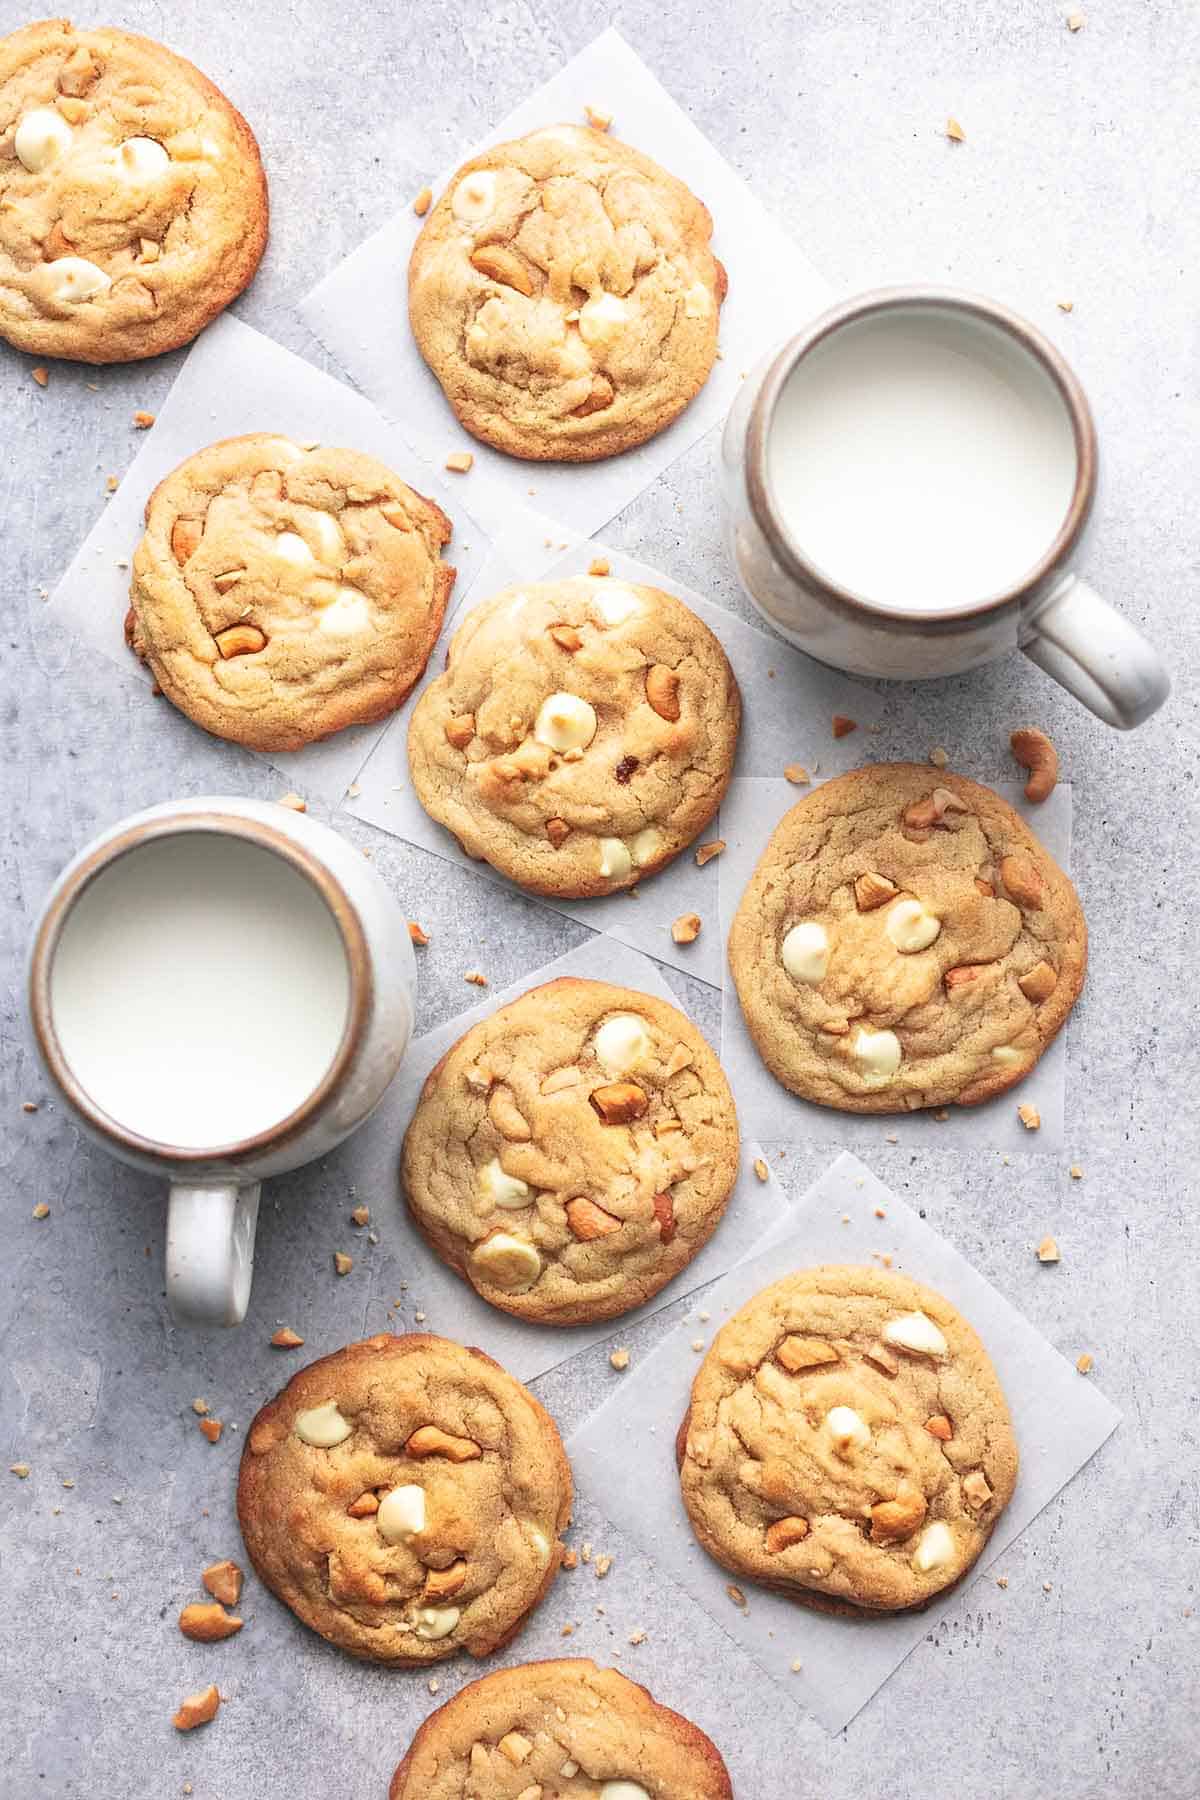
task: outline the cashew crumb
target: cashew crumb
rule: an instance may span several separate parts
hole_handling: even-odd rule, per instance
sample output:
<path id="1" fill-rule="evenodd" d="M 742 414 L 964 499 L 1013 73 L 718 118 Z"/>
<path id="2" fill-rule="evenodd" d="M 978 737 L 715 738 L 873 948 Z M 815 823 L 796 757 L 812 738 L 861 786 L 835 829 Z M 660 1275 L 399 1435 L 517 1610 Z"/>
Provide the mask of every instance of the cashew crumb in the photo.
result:
<path id="1" fill-rule="evenodd" d="M 353 1265 L 353 1259 L 350 1255 L 340 1251 L 333 1252 L 333 1258 L 337 1275 L 344 1276 L 351 1272 Z"/>
<path id="2" fill-rule="evenodd" d="M 753 1165 L 754 1173 L 760 1182 L 766 1182 L 769 1177 L 769 1169 L 767 1164 L 761 1156 L 754 1159 Z"/>
<path id="3" fill-rule="evenodd" d="M 408 930 L 411 941 L 418 946 L 425 946 L 430 942 L 429 935 L 417 921 L 408 920 Z"/>
<path id="4" fill-rule="evenodd" d="M 613 1350 L 609 1358 L 610 1366 L 618 1372 L 623 1371 L 630 1365 L 630 1353 L 628 1349 L 621 1347 Z"/>
<path id="5" fill-rule="evenodd" d="M 462 474 L 469 472 L 473 465 L 474 459 L 472 452 L 462 451 L 452 453 L 447 457 L 444 466 L 447 471 Z"/>
<path id="6" fill-rule="evenodd" d="M 36 384 L 44 389 L 48 384 L 48 370 L 43 366 L 37 366 L 31 370 L 32 378 Z"/>
<path id="7" fill-rule="evenodd" d="M 784 775 L 787 780 L 794 785 L 808 785 L 810 781 L 809 772 L 800 764 L 788 764 L 784 770 Z"/>
<path id="8" fill-rule="evenodd" d="M 432 202 L 432 189 L 427 186 L 420 190 L 413 202 L 413 211 L 417 216 L 422 217 L 427 213 Z"/>

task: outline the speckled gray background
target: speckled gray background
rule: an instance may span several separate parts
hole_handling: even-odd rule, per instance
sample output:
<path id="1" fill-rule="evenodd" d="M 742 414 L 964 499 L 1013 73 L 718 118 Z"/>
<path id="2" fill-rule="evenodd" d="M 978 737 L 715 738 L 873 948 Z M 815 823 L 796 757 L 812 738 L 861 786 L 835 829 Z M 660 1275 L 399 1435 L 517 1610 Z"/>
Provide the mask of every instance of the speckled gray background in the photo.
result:
<path id="1" fill-rule="evenodd" d="M 1006 733 L 1019 720 L 1049 728 L 1075 787 L 1076 873 L 1092 928 L 1092 976 L 1069 1029 L 1069 1156 L 912 1154 L 883 1144 L 870 1160 L 1066 1352 L 1093 1351 L 1096 1377 L 1127 1414 L 1117 1436 L 1006 1558 L 1007 1591 L 980 1580 L 842 1736 L 831 1738 L 766 1686 L 726 1638 L 585 1505 L 576 1529 L 616 1553 L 597 1619 L 592 1577 L 565 1577 L 518 1647 L 522 1658 L 572 1650 L 614 1657 L 706 1727 L 726 1752 L 740 1800 L 1080 1800 L 1093 1796 L 1194 1796 L 1197 1790 L 1195 1109 L 1197 500 L 1196 79 L 1200 16 L 1174 0 L 1095 0 L 1078 36 L 1053 0 L 888 0 L 605 8 L 575 0 L 348 6 L 245 0 L 237 7 L 144 2 L 101 11 L 190 55 L 231 94 L 258 131 L 273 187 L 273 244 L 240 315 L 305 354 L 316 354 L 291 309 L 315 279 L 558 63 L 613 21 L 836 283 L 848 290 L 914 278 L 988 290 L 1028 314 L 1063 346 L 1089 387 L 1102 436 L 1102 496 L 1087 572 L 1171 653 L 1179 685 L 1169 709 L 1130 738 L 1095 723 L 1021 661 L 924 690 L 927 743 L 874 738 L 874 755 L 919 753 L 937 741 L 983 780 L 1009 774 Z M 0 1473 L 5 1798 L 196 1795 L 199 1800 L 383 1800 L 388 1774 L 430 1702 L 423 1679 L 359 1667 L 302 1630 L 251 1580 L 240 1637 L 214 1649 L 185 1642 L 173 1622 L 207 1560 L 239 1551 L 231 1505 L 239 1432 L 209 1448 L 188 1407 L 197 1393 L 242 1427 L 284 1372 L 266 1337 L 286 1317 L 317 1355 L 376 1325 L 408 1271 L 388 1245 L 395 1193 L 369 1192 L 381 1236 L 343 1282 L 330 1273 L 369 1141 L 270 1187 L 251 1314 L 241 1331 L 208 1339 L 173 1330 L 163 1305 L 160 1191 L 86 1146 L 52 1105 L 25 1116 L 20 1102 L 47 1098 L 24 1025 L 21 964 L 33 912 L 67 854 L 118 815 L 179 792 L 279 792 L 265 765 L 197 734 L 151 699 L 109 688 L 106 669 L 44 631 L 41 601 L 135 449 L 130 417 L 164 395 L 180 359 L 96 373 L 55 364 L 43 393 L 22 357 L 3 351 L 2 569 L 4 598 L 3 1109 L 2 1459 L 32 1464 L 27 1482 Z M 582 928 L 423 853 L 343 822 L 434 937 L 421 962 L 420 1019 L 429 1025 L 464 1007 L 468 966 L 504 985 L 585 935 Z M 719 551 L 712 440 L 697 447 L 609 529 L 613 541 L 740 609 Z M 599 1349 L 538 1385 L 566 1430 L 615 1379 Z M 185 1739 L 168 1724 L 179 1696 L 212 1678 L 229 1697 L 216 1725 Z M 782 1163 L 786 1183 L 803 1186 L 833 1153 L 805 1147 Z M 671 973 L 669 983 L 713 1030 L 715 995 Z M 1029 1247 L 1048 1229 L 1060 1238 L 1062 1265 L 1039 1269 Z M 634 1354 L 655 1340 L 669 1311 L 629 1336 Z M 452 1664 L 441 1672 L 442 1698 L 477 1671 Z M 968 139 L 952 149 L 939 132 L 951 112 Z M 25 16 L 3 0 L 0 29 Z"/>

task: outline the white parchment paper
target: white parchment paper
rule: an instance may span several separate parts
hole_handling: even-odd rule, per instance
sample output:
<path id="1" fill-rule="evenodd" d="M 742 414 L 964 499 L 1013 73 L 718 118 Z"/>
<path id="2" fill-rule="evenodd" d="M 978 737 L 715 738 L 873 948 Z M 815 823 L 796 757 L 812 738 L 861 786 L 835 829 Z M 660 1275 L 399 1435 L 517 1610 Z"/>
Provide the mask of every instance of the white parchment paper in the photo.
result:
<path id="1" fill-rule="evenodd" d="M 151 677 L 125 644 L 123 629 L 130 584 L 129 564 L 142 534 L 144 506 L 154 485 L 190 455 L 214 441 L 245 433 L 267 431 L 359 449 L 374 455 L 420 492 L 438 501 L 456 525 L 445 555 L 458 569 L 459 592 L 468 584 L 486 549 L 487 537 L 473 521 L 465 520 L 449 477 L 425 464 L 397 431 L 361 395 L 226 313 L 210 326 L 195 343 L 134 460 L 52 594 L 47 610 L 67 629 L 105 657 L 117 672 L 109 677 L 143 691 L 163 715 L 163 729 L 192 739 L 201 755 L 209 737 L 164 700 L 149 698 Z M 384 722 L 346 730 L 299 752 L 271 754 L 268 759 L 300 793 L 336 801 L 389 723 Z"/>
<path id="2" fill-rule="evenodd" d="M 438 195 L 461 164 L 486 147 L 556 123 L 583 123 L 586 105 L 613 113 L 612 134 L 649 155 L 686 182 L 714 216 L 714 250 L 728 268 L 731 289 L 721 311 L 720 357 L 700 394 L 672 426 L 636 450 L 593 464 L 534 464 L 514 459 L 472 440 L 461 427 L 415 346 L 407 318 L 407 270 L 410 252 L 421 226 L 408 201 L 393 218 L 329 274 L 300 304 L 301 315 L 341 367 L 401 428 L 428 461 L 439 467 L 450 450 L 469 447 L 477 460 L 464 484 L 466 505 L 495 534 L 517 506 L 531 503 L 588 536 L 619 512 L 728 411 L 741 376 L 768 350 L 830 301 L 830 287 L 772 220 L 756 197 L 616 31 L 610 28 L 443 171 L 433 185 Z"/>
<path id="3" fill-rule="evenodd" d="M 834 773 L 857 767 L 871 743 L 862 730 L 838 741 L 831 737 L 832 714 L 844 712 L 866 725 L 881 703 L 870 688 L 812 661 L 777 638 L 750 625 L 672 577 L 593 540 L 583 540 L 543 518 L 526 515 L 513 521 L 491 548 L 448 627 L 451 636 L 470 609 L 510 583 L 583 575 L 597 556 L 606 558 L 614 578 L 661 588 L 678 596 L 702 618 L 724 646 L 744 697 L 736 770 L 745 775 L 773 775 L 820 746 L 821 769 Z M 717 911 L 717 859 L 698 868 L 693 848 L 631 892 L 580 901 L 555 901 L 539 896 L 541 903 L 719 987 L 725 955 Z M 506 878 L 467 857 L 452 834 L 429 818 L 418 801 L 407 775 L 407 716 L 402 714 L 357 778 L 360 791 L 347 808 L 374 825 L 445 857 L 472 867 L 511 888 Z M 698 912 L 703 923 L 699 937 L 689 945 L 675 945 L 669 927 L 686 912 Z M 723 835 L 716 820 L 698 836 L 701 844 Z M 917 715 L 907 694 L 899 702 L 912 709 L 913 733 L 917 733 Z M 429 680 L 441 672 L 441 659 L 431 659 Z M 764 822 L 762 844 L 771 828 Z"/>
<path id="4" fill-rule="evenodd" d="M 433 1254 L 401 1206 L 387 1228 L 388 1245 L 406 1269 L 407 1293 L 403 1321 L 407 1328 L 416 1309 L 426 1315 L 420 1326 L 484 1349 L 522 1380 L 529 1380 L 713 1280 L 754 1247 L 789 1207 L 785 1193 L 773 1179 L 764 1185 L 752 1172 L 759 1146 L 743 1141 L 740 1174 L 723 1218 L 714 1235 L 677 1279 L 644 1305 L 615 1320 L 567 1328 L 530 1324 L 490 1306 Z M 397 1077 L 368 1128 L 373 1142 L 380 1145 L 387 1165 L 361 1185 L 364 1191 L 397 1187 L 401 1139 L 416 1106 L 425 1077 L 447 1049 L 474 1024 L 533 987 L 567 975 L 606 981 L 652 994 L 678 1008 L 679 1003 L 650 961 L 599 935 L 502 992 L 498 992 L 412 1044 Z M 370 1310 L 370 1329 L 381 1329 L 388 1321 L 374 1300 Z"/>
<path id="5" fill-rule="evenodd" d="M 793 1095 L 777 1081 L 761 1060 L 749 1034 L 726 960 L 723 967 L 721 1060 L 735 1092 L 744 1131 L 771 1142 L 810 1142 L 867 1147 L 895 1134 L 905 1146 L 976 1148 L 987 1142 L 1005 1151 L 1061 1153 L 1065 1143 L 1066 1027 L 1020 1086 L 995 1100 L 969 1108 L 950 1106 L 946 1120 L 936 1119 L 932 1109 L 912 1113 L 863 1116 L 813 1104 Z M 718 860 L 720 936 L 723 949 L 737 908 L 778 820 L 810 790 L 776 779 L 734 779 L 720 813 L 720 827 L 728 848 Z M 997 782 L 991 785 L 1021 814 L 1061 868 L 1070 869 L 1072 803 L 1070 785 L 1060 783 L 1046 802 L 1031 807 L 1019 782 Z M 1017 1118 L 1018 1105 L 1033 1104 L 1041 1114 L 1041 1128 L 1030 1133 Z"/>
<path id="6" fill-rule="evenodd" d="M 699 1363 L 696 1319 L 692 1315 L 626 1373 L 623 1383 L 567 1443 L 577 1482 L 613 1522 L 686 1590 L 792 1699 L 806 1706 L 830 1732 L 842 1729 L 944 1615 L 961 1604 L 973 1577 L 922 1612 L 861 1621 L 825 1615 L 743 1581 L 746 1612 L 734 1605 L 726 1590 L 732 1577 L 696 1544 L 679 1493 L 673 1444 Z M 950 1245 L 851 1154 L 844 1154 L 774 1228 L 769 1248 L 753 1253 L 703 1296 L 712 1323 L 701 1329 L 707 1345 L 722 1323 L 764 1287 L 794 1270 L 823 1263 L 867 1263 L 873 1251 L 892 1253 L 895 1268 L 931 1286 L 951 1301 L 978 1331 L 996 1368 L 1012 1414 L 1022 1464 L 1017 1488 L 976 1568 L 987 1569 L 1107 1439 L 1121 1418 L 1116 1408 Z M 628 1480 L 630 1442 L 639 1445 L 640 1479 Z"/>

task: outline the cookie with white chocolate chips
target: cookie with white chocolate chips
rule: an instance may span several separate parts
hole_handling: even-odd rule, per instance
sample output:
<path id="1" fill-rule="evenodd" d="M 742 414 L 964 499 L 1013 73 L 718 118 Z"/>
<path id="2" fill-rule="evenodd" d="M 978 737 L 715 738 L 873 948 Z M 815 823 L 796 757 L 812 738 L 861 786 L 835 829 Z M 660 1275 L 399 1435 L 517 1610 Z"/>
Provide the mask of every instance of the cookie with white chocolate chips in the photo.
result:
<path id="1" fill-rule="evenodd" d="M 486 861 L 529 891 L 564 898 L 602 895 L 628 887 L 664 866 L 704 829 L 719 807 L 732 771 L 742 711 L 736 682 L 719 640 L 681 600 L 656 588 L 591 576 L 507 588 L 470 611 L 450 642 L 445 673 L 429 684 L 414 710 L 409 729 L 409 761 L 415 792 L 429 815 L 452 832 L 469 855 Z"/>
<path id="2" fill-rule="evenodd" d="M 497 1800 L 539 1796 L 544 1800 L 733 1800 L 731 1780 L 716 1746 L 695 1724 L 654 1700 L 648 1691 L 616 1670 L 600 1667 L 588 1659 L 560 1659 L 504 1669 L 477 1679 L 433 1712 L 421 1726 L 390 1784 L 389 1800 L 458 1800 L 478 1794 Z"/>
<path id="3" fill-rule="evenodd" d="M 245 288 L 261 260 L 268 229 L 268 192 L 257 145 L 248 124 L 211 82 L 188 62 L 152 40 L 107 27 L 79 31 L 66 20 L 46 20 L 0 38 L 0 333 L 21 350 L 98 364 L 154 356 L 189 341 Z"/>
<path id="4" fill-rule="evenodd" d="M 1015 1486 L 1019 1458 L 1007 1406 L 987 1351 L 972 1328 L 946 1299 L 905 1276 L 875 1268 L 825 1266 L 797 1272 L 761 1291 L 719 1332 L 697 1375 L 676 1445 L 683 1499 L 696 1537 L 709 1554 L 734 1573 L 824 1610 L 875 1614 L 922 1607 L 959 1579 L 979 1557 Z"/>
<path id="5" fill-rule="evenodd" d="M 566 1325 L 615 1317 L 654 1296 L 688 1264 L 718 1225 L 737 1175 L 739 1140 L 733 1099 L 720 1065 L 697 1028 L 672 1006 L 654 997 L 605 983 L 567 977 L 531 990 L 470 1029 L 429 1074 L 405 1139 L 401 1166 L 408 1206 L 420 1229 L 440 1257 L 494 1306 L 539 1323 Z"/>
<path id="6" fill-rule="evenodd" d="M 191 456 L 156 487 L 146 506 L 146 530 L 134 556 L 127 638 L 169 700 L 208 732 L 263 751 L 293 750 L 351 725 L 377 720 L 397 708 L 422 672 L 439 631 L 455 571 L 440 559 L 452 530 L 445 514 L 373 457 L 353 450 L 299 445 L 280 435 L 256 434 L 217 442 Z"/>
<path id="7" fill-rule="evenodd" d="M 738 907 L 729 938 L 729 960 L 745 1019 L 763 1062 L 785 1086 L 806 1099 L 853 1113 L 891 1113 L 992 1099 L 1028 1074 L 1064 1023 L 1084 983 L 1087 929 L 1074 886 L 1014 809 L 991 789 L 927 765 L 870 766 L 827 781 L 789 811 L 777 827 Z"/>
<path id="8" fill-rule="evenodd" d="M 572 1496 L 571 1471 L 554 1423 L 531 1393 L 484 1353 L 432 1335 L 379 1335 L 332 1354 L 298 1372 L 253 1421 L 243 1453 L 236 1500 L 243 1538 L 258 1575 L 304 1624 L 355 1656 L 395 1665 L 426 1665 L 463 1650 L 479 1658 L 509 1643 L 545 1595 L 559 1569 Z"/>
<path id="9" fill-rule="evenodd" d="M 725 272 L 710 250 L 712 218 L 684 184 L 631 147 L 590 128 L 559 124 L 486 151 L 461 168 L 427 219 L 413 251 L 409 271 L 409 313 L 417 344 L 466 430 L 491 445 L 525 459 L 588 460 L 605 457 L 639 444 L 672 422 L 704 384 L 716 357 L 719 311 L 727 286 Z"/>

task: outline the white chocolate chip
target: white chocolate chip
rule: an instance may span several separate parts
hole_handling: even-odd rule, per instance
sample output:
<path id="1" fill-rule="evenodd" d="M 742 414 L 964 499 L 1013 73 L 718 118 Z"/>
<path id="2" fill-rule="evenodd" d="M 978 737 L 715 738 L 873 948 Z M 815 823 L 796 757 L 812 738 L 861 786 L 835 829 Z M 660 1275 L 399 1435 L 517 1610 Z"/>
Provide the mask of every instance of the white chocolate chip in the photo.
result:
<path id="1" fill-rule="evenodd" d="M 1011 1046 L 1001 1046 L 993 1048 L 992 1053 L 993 1060 L 1004 1065 L 1016 1064 L 1022 1060 L 1020 1051 Z"/>
<path id="2" fill-rule="evenodd" d="M 414 1484 L 405 1484 L 390 1490 L 380 1501 L 375 1520 L 379 1533 L 389 1543 L 408 1542 L 411 1537 L 424 1529 L 426 1521 L 426 1502 L 423 1488 Z"/>
<path id="3" fill-rule="evenodd" d="M 641 868 L 653 860 L 659 854 L 664 841 L 662 833 L 656 827 L 646 827 L 632 839 L 630 847 L 634 865 Z"/>
<path id="4" fill-rule="evenodd" d="M 559 1773 L 560 1777 L 564 1779 L 571 1779 L 578 1773 L 579 1765 L 574 1759 L 568 1759 L 560 1766 Z"/>
<path id="5" fill-rule="evenodd" d="M 461 221 L 475 223 L 480 222 L 490 214 L 494 207 L 496 182 L 495 172 L 490 170 L 476 170 L 462 179 L 454 190 L 451 200 L 451 212 Z"/>
<path id="6" fill-rule="evenodd" d="M 477 1273 L 490 1284 L 510 1293 L 524 1292 L 533 1286 L 542 1271 L 541 1256 L 531 1243 L 508 1232 L 495 1231 L 478 1246 L 472 1254 L 472 1264 Z"/>
<path id="7" fill-rule="evenodd" d="M 505 1171 L 496 1157 L 479 1169 L 480 1186 L 493 1204 L 501 1208 L 511 1210 L 523 1208 L 529 1204 L 531 1191 L 529 1184 Z"/>
<path id="8" fill-rule="evenodd" d="M 425 1607 L 417 1610 L 415 1617 L 415 1632 L 417 1637 L 426 1641 L 437 1641 L 449 1635 L 456 1627 L 461 1615 L 460 1609 L 453 1607 L 442 1608 L 432 1607 Z"/>
<path id="9" fill-rule="evenodd" d="M 884 1084 L 895 1074 L 900 1065 L 902 1054 L 898 1038 L 891 1030 L 874 1030 L 860 1026 L 853 1041 L 852 1051 L 864 1078 L 873 1083 Z"/>
<path id="10" fill-rule="evenodd" d="M 272 545 L 275 554 L 292 565 L 304 565 L 314 561 L 313 554 L 303 537 L 293 531 L 283 531 L 274 538 Z"/>
<path id="11" fill-rule="evenodd" d="M 339 589 L 336 598 L 319 613 L 318 627 L 322 632 L 340 635 L 366 631 L 369 627 L 371 617 L 369 604 L 365 596 L 356 588 L 344 587 Z"/>
<path id="12" fill-rule="evenodd" d="M 156 139 L 143 136 L 136 136 L 123 141 L 117 154 L 117 165 L 122 175 L 131 180 L 147 181 L 158 177 L 170 164 L 170 155 Z"/>
<path id="13" fill-rule="evenodd" d="M 646 1789 L 634 1782 L 623 1780 L 619 1780 L 604 1783 L 600 1790 L 598 1800 L 651 1800 L 651 1796 Z"/>
<path id="14" fill-rule="evenodd" d="M 630 308 L 615 295 L 604 292 L 588 300 L 581 309 L 578 323 L 580 335 L 589 347 L 608 345 L 623 332 L 630 316 Z"/>
<path id="15" fill-rule="evenodd" d="M 111 277 L 96 264 L 85 258 L 70 256 L 56 259 L 42 265 L 41 279 L 50 300 L 60 304 L 76 304 L 88 301 L 112 285 Z"/>
<path id="16" fill-rule="evenodd" d="M 780 951 L 781 961 L 787 973 L 797 980 L 810 985 L 818 985 L 825 977 L 829 959 L 829 939 L 824 927 L 815 921 L 804 921 L 792 927 L 783 940 Z"/>
<path id="17" fill-rule="evenodd" d="M 604 624 L 612 626 L 622 623 L 640 610 L 640 602 L 635 594 L 625 585 L 619 582 L 605 579 L 597 579 L 593 588 L 592 603 L 596 612 Z"/>
<path id="18" fill-rule="evenodd" d="M 621 1076 L 636 1070 L 650 1053 L 652 1046 L 650 1034 L 643 1020 L 635 1014 L 624 1013 L 611 1016 L 600 1027 L 594 1036 L 593 1047 L 598 1061 L 606 1074 L 612 1076 Z"/>
<path id="19" fill-rule="evenodd" d="M 908 898 L 897 901 L 888 911 L 885 924 L 887 935 L 898 952 L 905 954 L 918 952 L 930 946 L 941 932 L 941 921 L 927 911 L 919 900 Z"/>
<path id="20" fill-rule="evenodd" d="M 73 139 L 71 127 L 55 108 L 38 108 L 24 114 L 18 126 L 12 144 L 17 157 L 27 171 L 37 173 L 63 157 L 71 146 Z"/>
<path id="21" fill-rule="evenodd" d="M 870 1431 L 865 1422 L 855 1410 L 846 1406 L 834 1406 L 827 1415 L 826 1421 L 838 1453 L 844 1455 L 853 1448 L 865 1448 L 871 1441 Z"/>
<path id="22" fill-rule="evenodd" d="M 544 1532 L 537 1526 L 527 1521 L 526 1530 L 528 1538 L 539 1558 L 544 1559 L 548 1556 L 550 1549 L 550 1541 Z"/>
<path id="23" fill-rule="evenodd" d="M 556 692 L 545 700 L 538 712 L 534 728 L 534 738 L 552 750 L 562 752 L 572 749 L 583 749 L 593 740 L 597 727 L 596 712 L 586 700 L 567 692 Z"/>
<path id="24" fill-rule="evenodd" d="M 294 1434 L 308 1445 L 320 1448 L 333 1448 L 351 1435 L 353 1427 L 342 1415 L 335 1400 L 330 1400 L 297 1415 L 293 1425 Z"/>
<path id="25" fill-rule="evenodd" d="M 697 281 L 688 288 L 684 295 L 684 316 L 690 318 L 703 318 L 708 316 L 711 310 L 711 299 L 708 288 L 701 282 Z"/>
<path id="26" fill-rule="evenodd" d="M 922 1532 L 913 1559 L 913 1566 L 920 1572 L 929 1572 L 952 1561 L 955 1554 L 955 1541 L 949 1528 L 944 1522 L 935 1521 Z"/>
<path id="27" fill-rule="evenodd" d="M 632 872 L 632 860 L 629 850 L 623 841 L 617 838 L 601 838 L 598 843 L 600 861 L 599 872 L 603 877 L 611 879 L 624 879 Z"/>
<path id="28" fill-rule="evenodd" d="M 345 544 L 342 532 L 337 522 L 329 513 L 313 508 L 306 511 L 305 523 L 311 531 L 318 547 L 318 553 L 322 561 L 337 566 L 344 556 Z"/>
<path id="29" fill-rule="evenodd" d="M 948 1344 L 943 1334 L 933 1321 L 920 1310 L 891 1319 L 884 1327 L 881 1335 L 886 1342 L 918 1354 L 933 1356 L 944 1356 L 948 1350 Z"/>

